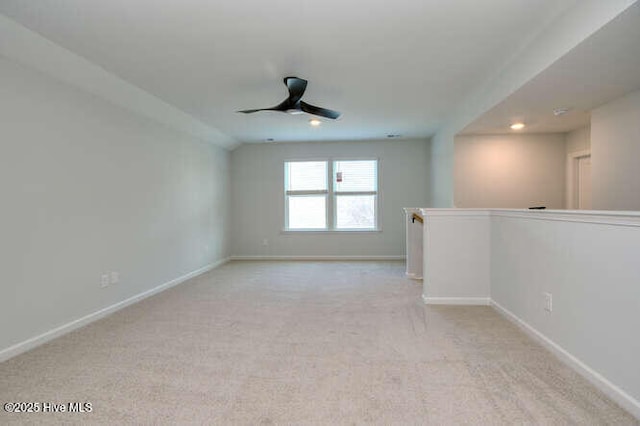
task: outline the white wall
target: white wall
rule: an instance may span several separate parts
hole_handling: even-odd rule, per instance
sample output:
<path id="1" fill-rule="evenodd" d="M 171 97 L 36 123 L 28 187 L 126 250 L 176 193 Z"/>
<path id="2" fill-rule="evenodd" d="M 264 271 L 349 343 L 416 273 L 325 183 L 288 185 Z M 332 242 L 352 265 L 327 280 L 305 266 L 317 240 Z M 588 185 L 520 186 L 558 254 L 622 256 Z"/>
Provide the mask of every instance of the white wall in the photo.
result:
<path id="1" fill-rule="evenodd" d="M 428 204 L 429 158 L 428 141 L 418 140 L 387 140 L 380 141 L 335 142 L 317 143 L 246 144 L 234 150 L 231 155 L 232 229 L 232 255 L 237 256 L 403 256 L 405 248 L 405 218 L 402 208 L 409 206 L 423 206 Z M 378 157 L 379 161 L 379 195 L 381 203 L 380 217 L 382 232 L 341 233 L 337 232 L 325 233 L 282 232 L 284 225 L 284 160 L 330 158 Z M 263 239 L 268 239 L 268 246 L 263 246 Z"/>
<path id="2" fill-rule="evenodd" d="M 115 106 L 92 95 L 0 57 L 0 192 L 1 196 L 0 223 L 0 352 L 9 347 L 227 257 L 228 152 Z M 100 275 L 109 271 L 120 272 L 120 284 L 99 288 Z"/>
<path id="3" fill-rule="evenodd" d="M 585 211 L 547 210 L 543 211 L 494 209 L 421 209 L 427 226 L 424 236 L 424 298 L 426 303 L 469 304 L 485 304 L 488 298 L 503 313 L 525 327 L 530 333 L 624 407 L 640 419 L 640 341 L 637 337 L 640 317 L 640 271 L 637 260 L 640 249 L 640 212 L 626 214 Z M 544 293 L 552 294 L 552 311 L 546 311 Z"/>
<path id="4" fill-rule="evenodd" d="M 599 210 L 640 210 L 640 91 L 636 91 L 621 98 L 613 101 L 592 111 L 591 118 L 592 183 L 592 200 L 593 208 Z"/>
<path id="5" fill-rule="evenodd" d="M 448 118 L 445 124 L 432 139 L 431 175 L 432 207 L 454 207 L 454 137 L 469 124 L 503 100 L 551 65 L 636 2 L 636 0 L 583 0 L 574 2 L 569 9 L 555 11 L 559 14 L 554 17 L 522 46 L 517 53 L 504 64 L 498 64 L 496 72 L 490 80 L 479 85 L 478 89 L 459 105 L 455 114 Z"/>
<path id="6" fill-rule="evenodd" d="M 564 135 L 560 134 L 507 134 L 503 135 L 479 135 L 459 136 L 455 138 L 455 165 L 454 169 L 455 195 L 455 206 L 462 208 L 526 208 L 532 206 L 545 206 L 549 208 L 564 208 L 564 202 L 566 157 Z"/>
<path id="7" fill-rule="evenodd" d="M 591 129 L 589 124 L 587 126 L 580 128 L 574 130 L 567 133 L 565 138 L 566 144 L 566 150 L 567 154 L 583 151 L 589 150 L 591 147 Z"/>
<path id="8" fill-rule="evenodd" d="M 563 217 L 548 213 L 498 213 L 492 217 L 491 250 L 491 296 L 493 300 L 587 366 L 586 374 L 627 409 L 640 416 L 640 369 L 637 364 L 640 357 L 640 341 L 637 337 L 640 320 L 640 272 L 637 259 L 640 248 L 640 218 L 609 218 L 601 216 L 586 217 L 568 214 Z M 544 292 L 552 293 L 553 312 L 544 311 Z M 602 383 L 593 372 L 605 378 L 610 384 Z"/>
<path id="9" fill-rule="evenodd" d="M 447 208 L 454 207 L 454 181 L 453 177 L 454 173 L 454 135 L 442 130 L 432 137 L 430 143 L 430 155 L 431 163 L 429 164 L 430 172 L 430 186 L 431 202 L 430 207 Z"/>

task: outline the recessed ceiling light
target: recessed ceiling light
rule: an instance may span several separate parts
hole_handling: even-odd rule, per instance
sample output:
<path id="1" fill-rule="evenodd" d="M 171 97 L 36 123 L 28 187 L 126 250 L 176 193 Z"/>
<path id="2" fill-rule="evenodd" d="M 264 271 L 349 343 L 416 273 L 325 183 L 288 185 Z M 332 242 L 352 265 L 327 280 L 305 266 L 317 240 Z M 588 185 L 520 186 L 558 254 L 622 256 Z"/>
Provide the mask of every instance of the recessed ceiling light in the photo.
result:
<path id="1" fill-rule="evenodd" d="M 316 119 L 313 119 L 309 120 L 310 125 L 315 127 L 320 126 L 321 122 L 320 120 Z"/>
<path id="2" fill-rule="evenodd" d="M 510 128 L 513 130 L 520 130 L 524 128 L 525 126 L 525 124 L 523 123 L 515 123 L 510 126 Z"/>
<path id="3" fill-rule="evenodd" d="M 554 115 L 556 116 L 560 116 L 570 111 L 570 108 L 564 107 L 562 108 L 557 108 L 553 110 Z"/>

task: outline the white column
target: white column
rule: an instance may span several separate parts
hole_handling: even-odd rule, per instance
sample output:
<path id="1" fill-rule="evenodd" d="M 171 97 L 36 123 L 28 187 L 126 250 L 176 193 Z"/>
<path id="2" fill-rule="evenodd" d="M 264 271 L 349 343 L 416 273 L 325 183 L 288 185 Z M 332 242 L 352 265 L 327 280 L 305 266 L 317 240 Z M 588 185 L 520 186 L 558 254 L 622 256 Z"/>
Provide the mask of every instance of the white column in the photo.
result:
<path id="1" fill-rule="evenodd" d="M 424 220 L 424 259 L 423 300 L 429 304 L 460 304 L 485 305 L 489 304 L 490 278 L 490 214 L 488 210 L 474 209 L 420 209 Z"/>

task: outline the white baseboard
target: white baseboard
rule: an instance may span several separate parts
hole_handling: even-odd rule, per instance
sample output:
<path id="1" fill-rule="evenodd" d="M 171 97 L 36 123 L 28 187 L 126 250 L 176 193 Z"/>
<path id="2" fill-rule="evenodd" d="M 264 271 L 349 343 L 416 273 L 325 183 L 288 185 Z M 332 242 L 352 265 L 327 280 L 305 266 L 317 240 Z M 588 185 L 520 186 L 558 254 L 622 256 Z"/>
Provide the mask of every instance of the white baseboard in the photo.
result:
<path id="1" fill-rule="evenodd" d="M 499 313 L 507 319 L 514 323 L 529 335 L 553 353 L 562 361 L 579 373 L 610 398 L 637 418 L 640 419 L 640 401 L 638 401 L 577 358 L 523 320 L 493 300 L 491 300 L 491 306 Z"/>
<path id="2" fill-rule="evenodd" d="M 490 298 L 480 297 L 428 297 L 422 294 L 422 298 L 425 304 L 432 305 L 481 305 L 485 306 L 490 304 Z"/>
<path id="3" fill-rule="evenodd" d="M 386 261 L 405 260 L 405 255 L 383 255 L 379 256 L 373 255 L 302 255 L 276 255 L 274 256 L 232 256 L 228 259 L 238 261 L 251 260 L 255 261 L 260 260 L 268 261 L 266 260 L 296 261 L 300 260 L 305 261 L 357 261 L 361 260 L 374 261 Z"/>
<path id="4" fill-rule="evenodd" d="M 50 341 L 56 338 L 103 318 L 117 311 L 151 296 L 182 283 L 192 278 L 207 272 L 229 261 L 229 257 L 221 260 L 162 284 L 156 287 L 97 311 L 58 327 L 14 345 L 0 351 L 0 363 Z"/>

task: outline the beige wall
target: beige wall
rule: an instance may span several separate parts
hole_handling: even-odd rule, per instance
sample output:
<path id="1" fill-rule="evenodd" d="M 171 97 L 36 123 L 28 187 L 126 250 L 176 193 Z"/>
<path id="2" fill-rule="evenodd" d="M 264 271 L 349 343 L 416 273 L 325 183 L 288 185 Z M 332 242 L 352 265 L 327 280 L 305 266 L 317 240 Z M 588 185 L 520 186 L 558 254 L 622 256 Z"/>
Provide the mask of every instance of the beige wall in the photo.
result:
<path id="1" fill-rule="evenodd" d="M 601 210 L 640 210 L 640 90 L 611 102 L 592 111 L 591 128 L 592 170 L 593 194 L 593 208 Z"/>
<path id="2" fill-rule="evenodd" d="M 0 212 L 0 359 L 5 349 L 127 299 L 227 257 L 228 152 L 156 123 L 40 73 L 0 57 L 0 190 L 2 205 Z M 100 275 L 112 271 L 120 272 L 120 283 L 100 288 Z"/>
<path id="3" fill-rule="evenodd" d="M 564 134 L 508 134 L 504 135 L 479 135 L 457 136 L 455 142 L 455 164 L 454 171 L 455 193 L 455 206 L 461 208 L 525 208 L 533 206 L 543 206 L 560 209 L 564 207 L 566 150 Z"/>
<path id="4" fill-rule="evenodd" d="M 429 145 L 427 140 L 385 140 L 375 141 L 251 144 L 242 145 L 231 153 L 232 235 L 232 256 L 403 256 L 405 249 L 405 221 L 403 207 L 422 207 L 428 205 L 429 159 Z M 357 158 L 374 157 L 379 159 L 380 232 L 293 232 L 283 233 L 284 221 L 284 161 L 294 159 Z M 268 245 L 262 245 L 266 238 Z"/>

